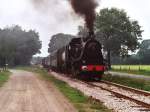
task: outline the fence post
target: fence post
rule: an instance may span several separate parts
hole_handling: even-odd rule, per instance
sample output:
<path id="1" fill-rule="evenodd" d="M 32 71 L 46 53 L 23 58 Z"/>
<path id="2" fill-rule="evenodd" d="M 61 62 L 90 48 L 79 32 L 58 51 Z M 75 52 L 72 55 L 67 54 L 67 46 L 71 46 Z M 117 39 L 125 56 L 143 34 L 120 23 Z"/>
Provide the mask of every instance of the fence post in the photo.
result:
<path id="1" fill-rule="evenodd" d="M 141 69 L 139 65 L 139 67 L 139 72 Z"/>

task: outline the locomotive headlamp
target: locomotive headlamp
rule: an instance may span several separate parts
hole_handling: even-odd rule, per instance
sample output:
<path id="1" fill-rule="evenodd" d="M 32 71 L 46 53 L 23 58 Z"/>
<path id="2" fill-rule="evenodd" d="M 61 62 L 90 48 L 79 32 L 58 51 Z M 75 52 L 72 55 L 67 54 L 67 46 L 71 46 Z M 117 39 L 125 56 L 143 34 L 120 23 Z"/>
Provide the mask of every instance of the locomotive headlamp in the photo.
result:
<path id="1" fill-rule="evenodd" d="M 87 71 L 88 69 L 88 67 L 87 66 L 83 66 L 80 68 L 84 71 Z"/>

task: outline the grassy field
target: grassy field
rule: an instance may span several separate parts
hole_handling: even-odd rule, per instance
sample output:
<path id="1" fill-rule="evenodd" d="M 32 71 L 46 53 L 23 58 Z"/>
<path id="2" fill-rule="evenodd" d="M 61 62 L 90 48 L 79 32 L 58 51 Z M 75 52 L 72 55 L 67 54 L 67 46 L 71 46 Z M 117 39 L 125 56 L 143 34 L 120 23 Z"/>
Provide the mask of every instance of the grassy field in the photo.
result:
<path id="1" fill-rule="evenodd" d="M 113 65 L 112 67 L 112 71 L 121 72 L 129 73 L 134 74 L 145 75 L 150 76 L 150 65 Z"/>
<path id="2" fill-rule="evenodd" d="M 6 71 L 7 72 L 0 72 L 0 88 L 9 78 L 10 72 Z"/>
<path id="3" fill-rule="evenodd" d="M 82 93 L 79 91 L 71 87 L 66 83 L 53 77 L 54 76 L 49 75 L 47 71 L 43 69 L 30 67 L 31 68 L 27 67 L 22 67 L 24 68 L 18 68 L 21 69 L 33 72 L 35 72 L 39 74 L 41 78 L 43 78 L 48 81 L 53 82 L 56 87 L 65 95 L 63 96 L 66 96 L 78 110 L 80 112 L 113 112 L 113 111 L 106 108 L 102 103 L 98 102 L 95 101 L 90 99 Z"/>
<path id="4" fill-rule="evenodd" d="M 150 65 L 113 65 L 112 68 L 116 70 L 131 70 L 140 71 L 141 70 L 146 71 L 150 71 Z"/>

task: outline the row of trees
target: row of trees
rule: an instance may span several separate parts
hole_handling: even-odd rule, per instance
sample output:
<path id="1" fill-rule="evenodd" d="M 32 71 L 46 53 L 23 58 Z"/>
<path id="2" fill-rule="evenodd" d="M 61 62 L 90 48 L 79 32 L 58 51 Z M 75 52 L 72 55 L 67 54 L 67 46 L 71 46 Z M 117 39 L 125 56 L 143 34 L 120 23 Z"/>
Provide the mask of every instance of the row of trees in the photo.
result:
<path id="1" fill-rule="evenodd" d="M 150 57 L 149 59 L 150 55 L 150 39 L 148 40 L 143 40 L 141 44 L 140 45 L 139 51 L 137 53 L 125 58 L 122 58 L 118 56 L 112 57 L 112 64 L 141 64 L 139 65 L 144 64 L 145 65 L 146 64 L 150 64 Z"/>
<path id="2" fill-rule="evenodd" d="M 40 53 L 41 45 L 41 41 L 39 39 L 39 34 L 33 30 L 26 31 L 24 30 L 19 26 L 11 26 L 13 27 L 3 28 L 5 29 L 0 29 L 0 66 L 4 66 L 6 63 L 12 66 L 17 65 L 24 65 L 29 64 L 32 57 L 34 55 L 37 53 Z"/>
<path id="3" fill-rule="evenodd" d="M 61 48 L 69 43 L 72 38 L 74 38 L 76 37 L 68 34 L 59 33 L 57 34 L 52 36 L 51 40 L 50 40 L 48 52 L 51 53 L 60 48 Z"/>
<path id="4" fill-rule="evenodd" d="M 139 52 L 136 54 L 137 59 L 138 57 L 139 63 L 144 64 L 150 64 L 150 39 L 148 40 L 141 41 L 143 42 L 141 43 Z"/>

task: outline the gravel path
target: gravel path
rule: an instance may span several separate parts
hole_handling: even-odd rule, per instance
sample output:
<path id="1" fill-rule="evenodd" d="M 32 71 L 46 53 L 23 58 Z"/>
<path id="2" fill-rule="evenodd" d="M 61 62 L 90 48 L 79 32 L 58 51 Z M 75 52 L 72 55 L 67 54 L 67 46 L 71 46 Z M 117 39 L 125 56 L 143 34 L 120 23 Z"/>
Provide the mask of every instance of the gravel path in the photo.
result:
<path id="1" fill-rule="evenodd" d="M 56 89 L 54 85 L 38 78 L 37 76 L 32 73 L 18 70 L 12 70 L 11 72 L 13 73 L 10 77 L 9 81 L 1 88 L 0 89 L 0 112 L 77 112 L 76 110 L 64 96 Z"/>
<path id="2" fill-rule="evenodd" d="M 150 76 L 138 75 L 126 73 L 115 72 L 109 71 L 105 73 L 108 74 L 108 73 L 113 75 L 116 76 L 114 75 L 119 76 L 121 76 L 133 78 L 142 79 L 146 80 L 150 80 Z"/>

